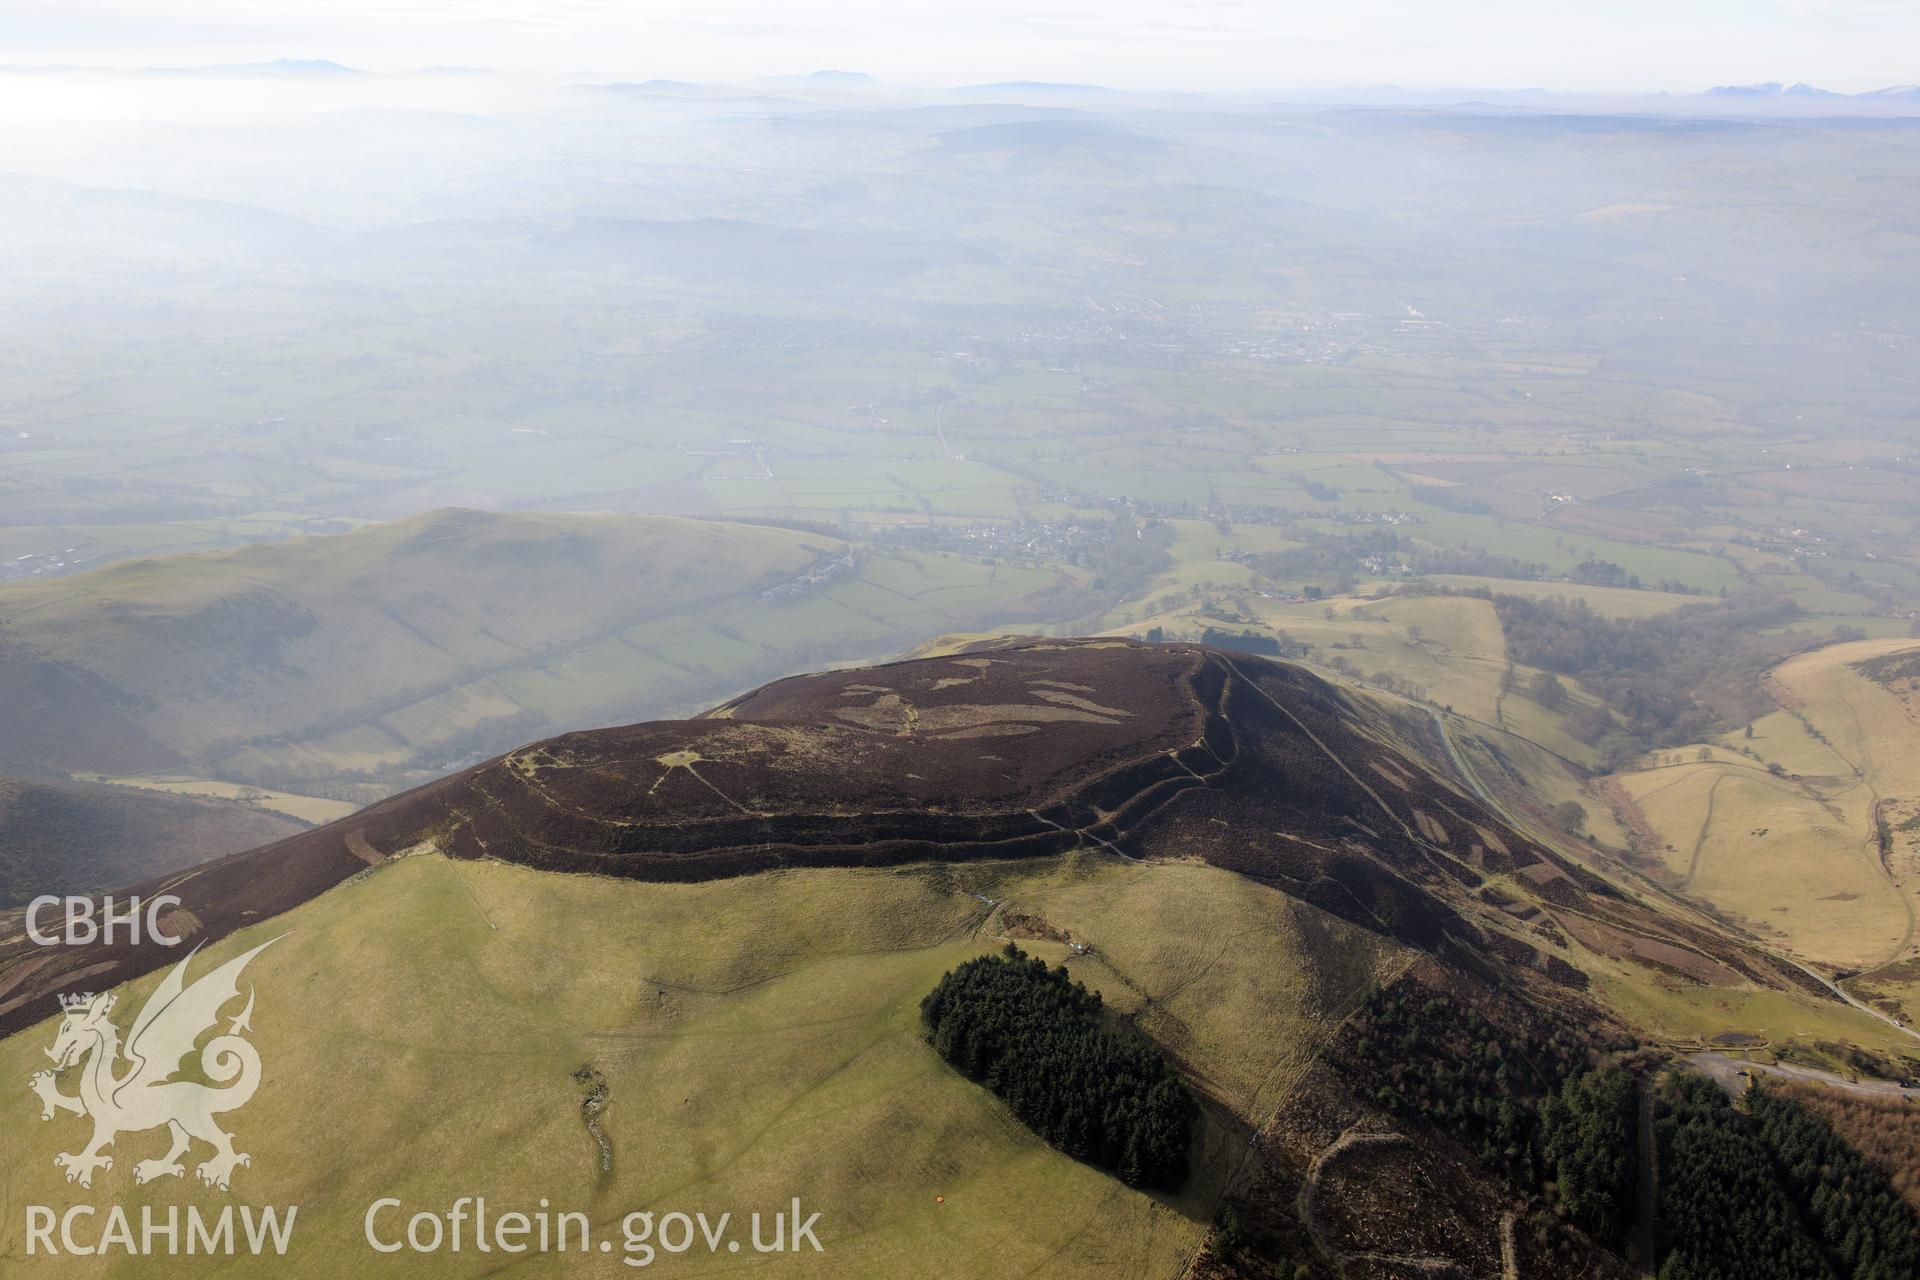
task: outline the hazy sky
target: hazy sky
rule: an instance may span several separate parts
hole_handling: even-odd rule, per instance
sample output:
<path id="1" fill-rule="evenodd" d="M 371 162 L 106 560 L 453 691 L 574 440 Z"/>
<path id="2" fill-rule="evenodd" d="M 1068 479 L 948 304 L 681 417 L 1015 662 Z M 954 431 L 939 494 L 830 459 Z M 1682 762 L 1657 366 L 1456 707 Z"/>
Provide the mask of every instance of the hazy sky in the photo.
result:
<path id="1" fill-rule="evenodd" d="M 864 70 L 884 79 L 939 84 L 1014 78 L 1104 82 L 1132 86 L 1266 88 L 1339 84 L 1692 90 L 1720 83 L 1775 79 L 1853 90 L 1920 80 L 1920 0 L 1151 0 L 484 0 L 0 0 L 0 64 L 57 63 L 116 66 L 187 65 L 284 57 L 327 58 L 380 71 L 450 63 L 543 71 L 587 71 L 626 78 L 734 79 L 831 67 Z"/>

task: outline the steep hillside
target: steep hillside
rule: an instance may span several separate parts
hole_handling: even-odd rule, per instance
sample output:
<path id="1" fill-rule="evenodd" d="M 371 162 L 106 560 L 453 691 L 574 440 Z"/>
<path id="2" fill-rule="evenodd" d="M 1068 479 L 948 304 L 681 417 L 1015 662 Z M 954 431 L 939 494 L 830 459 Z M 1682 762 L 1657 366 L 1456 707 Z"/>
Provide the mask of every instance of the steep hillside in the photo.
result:
<path id="1" fill-rule="evenodd" d="M 1431 766 L 1430 716 L 1346 692 L 1290 665 L 1200 646 L 1026 639 L 893 664 L 784 679 L 694 718 L 572 733 L 524 747 L 300 835 L 145 884 L 180 896 L 198 973 L 272 940 L 249 969 L 251 1034 L 268 1069 L 234 1128 L 254 1162 L 232 1174 L 241 1203 L 300 1204 L 301 1230 L 272 1275 L 396 1274 L 489 1275 L 498 1260 L 472 1252 L 374 1257 L 363 1244 L 367 1205 L 396 1196 L 410 1213 L 484 1193 L 497 1212 L 546 1200 L 581 1213 L 616 1250 L 629 1212 L 765 1210 L 800 1194 L 826 1252 L 754 1260 L 783 1274 L 884 1277 L 995 1274 L 1348 1277 L 1429 1274 L 1626 1277 L 1631 1196 L 1566 1213 L 1566 1162 L 1594 1154 L 1554 1101 L 1597 1068 L 1630 1100 L 1616 1065 L 1661 1044 L 1660 1021 L 1689 1000 L 1747 1039 L 1797 1026 L 1865 1044 L 1893 1033 L 1798 971 L 1683 915 L 1662 912 L 1533 842 Z M 994 1094 L 947 1065 L 923 1035 L 918 1007 L 946 971 L 1012 941 L 1102 996 L 1103 1015 L 1150 1040 L 1201 1104 L 1184 1185 L 1150 1196 L 1036 1138 Z M 181 953 L 158 948 L 28 948 L 14 914 L 0 932 L 0 1080 L 44 1071 L 57 993 L 114 989 L 134 1008 Z M 61 1115 L 10 1127 L 11 1189 L 28 1203 L 174 1204 L 175 1184 L 137 1180 L 149 1142 L 131 1134 L 85 1188 L 67 1187 L 55 1162 L 75 1130 Z M 575 1275 L 580 1260 L 563 1253 L 521 1258 L 516 1275 Z M 0 1221 L 0 1260 L 24 1257 L 23 1225 Z M 198 1258 L 154 1261 L 150 1274 L 191 1274 Z M 73 1274 L 108 1274 L 112 1258 L 68 1260 Z"/>
<path id="2" fill-rule="evenodd" d="M 1053 581 L 1053 575 L 934 555 L 868 553 L 830 535 L 770 527 L 659 517 L 501 515 L 451 509 L 339 536 L 300 538 L 231 551 L 121 563 L 92 573 L 0 586 L 0 702 L 21 712 L 0 722 L 0 766 L 135 777 L 168 770 L 366 800 L 558 727 L 604 723 L 704 704 L 754 682 L 830 660 L 895 651 L 960 619 L 1020 610 L 1020 597 Z"/>
<path id="3" fill-rule="evenodd" d="M 1215 868 L 1191 864 L 1132 865 L 1095 849 L 1075 855 L 951 866 L 781 871 L 687 885 L 627 882 L 424 856 L 403 859 L 203 951 L 192 973 L 283 933 L 246 971 L 257 994 L 253 1038 L 267 1069 L 257 1096 L 223 1122 L 254 1160 L 232 1180 L 238 1203 L 300 1205 L 298 1232 L 286 1259 L 232 1261 L 232 1274 L 301 1277 L 498 1275 L 499 1254 L 374 1255 L 362 1241 L 365 1207 L 379 1197 L 402 1197 L 409 1213 L 483 1193 L 497 1212 L 539 1204 L 582 1211 L 618 1251 L 629 1212 L 732 1211 L 738 1224 L 801 1197 L 825 1252 L 749 1259 L 753 1273 L 889 1279 L 962 1275 L 1178 1276 L 1204 1242 L 1218 1198 L 1246 1160 L 1249 1140 L 1353 1009 L 1407 964 L 1405 950 L 1277 891 Z M 1047 1146 L 934 1054 L 919 1032 L 918 1003 L 947 969 L 1011 939 L 1103 992 L 1111 1006 L 1169 1049 L 1206 1103 L 1189 1183 L 1174 1195 L 1146 1195 Z M 0 1040 L 0 1071 L 16 1091 L 7 1120 L 8 1189 L 15 1203 L 157 1205 L 226 1201 L 168 1178 L 140 1186 L 132 1169 L 164 1136 L 127 1134 L 89 1191 L 67 1185 L 52 1156 L 75 1145 L 72 1116 L 44 1123 L 22 1082 L 45 1065 L 49 1026 Z M 517 1259 L 509 1275 L 625 1274 L 620 1257 L 588 1261 L 577 1253 Z M 18 1211 L 0 1220 L 0 1268 L 32 1271 Z M 143 1258 L 140 1276 L 202 1275 L 205 1257 Z M 112 1274 L 112 1257 L 55 1261 L 59 1275 Z M 660 1255 L 650 1270 L 689 1271 L 704 1255 Z M 581 1108 L 589 1089 L 605 1103 L 590 1131 Z M 157 973 L 124 990 L 130 1008 L 152 989 Z M 1038 933 L 1070 934 L 1085 953 Z"/>
<path id="4" fill-rule="evenodd" d="M 180 895 L 209 939 L 282 911 L 369 867 L 417 851 L 643 880 L 694 881 L 797 866 L 871 866 L 1057 856 L 1087 849 L 1120 860 L 1192 859 L 1249 876 L 1403 944 L 1569 991 L 1622 971 L 1729 989 L 1827 995 L 1813 980 L 1703 926 L 1659 914 L 1510 828 L 1476 799 L 1432 772 L 1394 718 L 1293 666 L 1196 646 L 1103 641 L 1011 641 L 962 655 L 790 678 L 729 702 L 704 717 L 574 733 L 524 747 L 302 835 L 146 885 Z M 0 969 L 0 1028 L 43 1016 L 72 972 L 121 981 L 168 959 L 162 948 L 67 948 L 28 976 Z M 0 936 L 0 967 L 27 957 L 22 944 Z"/>
<path id="5" fill-rule="evenodd" d="M 1920 1013 L 1920 941 L 1915 929 L 1920 883 L 1920 703 L 1912 694 L 1920 648 L 1910 639 L 1838 643 L 1793 658 L 1768 671 L 1765 684 L 1778 709 L 1703 744 L 1655 754 L 1647 767 L 1617 777 L 1615 786 L 1656 838 L 1645 843 L 1649 873 L 1760 937 L 1841 975 L 1861 974 L 1857 991 L 1908 1022 Z"/>
<path id="6" fill-rule="evenodd" d="M 306 824 L 285 815 L 232 802 L 185 796 L 171 796 L 88 783 L 47 783 L 0 776 L 0 908 L 18 907 L 36 895 L 96 891 L 147 878 L 280 839 L 305 828 Z"/>

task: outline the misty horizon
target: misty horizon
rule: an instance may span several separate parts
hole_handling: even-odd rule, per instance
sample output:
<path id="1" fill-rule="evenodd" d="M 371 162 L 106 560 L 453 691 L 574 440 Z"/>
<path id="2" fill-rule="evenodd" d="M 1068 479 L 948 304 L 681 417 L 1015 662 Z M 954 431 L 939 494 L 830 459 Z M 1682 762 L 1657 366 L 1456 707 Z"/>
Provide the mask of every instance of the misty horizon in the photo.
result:
<path id="1" fill-rule="evenodd" d="M 1129 79 L 1085 80 L 988 75 L 978 80 L 931 77 L 889 77 L 853 67 L 785 68 L 738 68 L 731 74 L 699 78 L 675 73 L 673 67 L 577 68 L 566 70 L 508 65 L 353 65 L 322 55 L 281 54 L 252 60 L 197 63 L 18 61 L 0 63 L 0 73 L 71 73 L 183 75 L 198 73 L 270 77 L 485 77 L 562 84 L 623 84 L 671 89 L 773 88 L 831 90 L 893 89 L 929 93 L 1001 90 L 1070 92 L 1105 91 L 1125 94 L 1250 99 L 1320 94 L 1335 102 L 1347 96 L 1400 94 L 1425 100 L 1478 94 L 1517 99 L 1531 97 L 1591 101 L 1697 97 L 1719 94 L 1783 99 L 1862 98 L 1916 88 L 1915 82 L 1851 80 L 1858 87 L 1836 88 L 1795 75 L 1748 81 L 1719 78 L 1636 87 L 1604 82 L 1576 86 L 1554 85 L 1536 80 L 1475 82 L 1437 78 L 1380 79 L 1278 78 L 1223 88 L 1204 79 L 1154 81 Z"/>
<path id="2" fill-rule="evenodd" d="M 1229 91 L 1398 85 L 1427 89 L 1462 86 L 1593 94 L 1688 93 L 1723 85 L 1806 82 L 1849 94 L 1920 80 L 1906 51 L 1920 46 L 1920 11 L 1860 0 L 1790 0 L 1754 5 L 1705 0 L 1665 5 L 1577 0 L 1548 8 L 1504 0 L 1441 8 L 1398 0 L 1367 0 L 1349 5 L 1221 3 L 1167 6 L 1141 1 L 1101 6 L 1073 0 L 1040 11 L 1001 0 L 972 5 L 888 6 L 865 0 L 815 0 L 783 9 L 772 23 L 749 5 L 668 3 L 639 14 L 591 0 L 532 7 L 509 0 L 411 5 L 362 0 L 346 5 L 304 0 L 263 9 L 226 0 L 205 0 L 133 16 L 115 1 L 5 0 L 0 6 L 10 65 L 185 68 L 316 58 L 388 73 L 432 67 L 490 67 L 516 74 L 738 82 L 840 67 L 893 83 L 954 86 L 1010 80 L 1108 84 L 1139 90 Z"/>
<path id="3" fill-rule="evenodd" d="M 0 0 L 0 948 L 0 1270 L 9 1276 L 580 1276 L 649 1266 L 733 1278 L 1141 1280 L 1909 1280 L 1920 1275 L 1920 71 L 1920 4 L 1901 0 L 1354 0 L 931 0 Z"/>

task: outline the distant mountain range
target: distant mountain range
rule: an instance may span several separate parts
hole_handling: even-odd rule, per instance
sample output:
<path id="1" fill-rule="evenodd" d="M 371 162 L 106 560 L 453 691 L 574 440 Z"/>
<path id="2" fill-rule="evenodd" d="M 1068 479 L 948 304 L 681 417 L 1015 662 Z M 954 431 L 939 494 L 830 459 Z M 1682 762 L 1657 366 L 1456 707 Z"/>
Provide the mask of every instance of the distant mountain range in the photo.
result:
<path id="1" fill-rule="evenodd" d="M 1717 86 L 1698 96 L 1718 98 L 1751 99 L 1809 99 L 1813 100 L 1920 101 L 1920 86 L 1912 85 L 1891 86 L 1856 94 L 1845 94 L 1801 82 L 1786 84 L 1774 81 L 1755 84 Z"/>
<path id="2" fill-rule="evenodd" d="M 1775 80 L 1756 84 L 1718 86 L 1706 91 L 1705 96 L 1746 98 L 1751 97 L 1768 98 L 1779 97 L 1834 98 L 1847 96 L 1801 82 L 1783 85 Z"/>
<path id="3" fill-rule="evenodd" d="M 1839 92 L 1803 81 L 1718 85 L 1698 92 L 1557 91 L 1539 87 L 1491 89 L 1468 86 L 1410 88 L 1391 84 L 1247 91 L 1225 95 L 1235 100 L 1325 106 L 1442 107 L 1484 110 L 1538 110 L 1594 113 L 1757 112 L 1812 115 L 1856 113 L 1901 114 L 1920 109 L 1920 84 L 1899 84 L 1856 93 Z M 1166 90 L 1145 90 L 1097 84 L 1018 79 L 940 87 L 898 84 L 858 70 L 824 69 L 802 74 L 771 75 L 737 82 L 691 82 L 658 77 L 642 81 L 594 82 L 582 72 L 573 78 L 586 87 L 683 96 L 731 96 L 770 92 L 890 92 L 915 97 L 958 95 L 975 101 L 983 97 L 1030 102 L 1107 99 L 1150 99 L 1160 104 L 1196 95 Z M 351 67 L 325 58 L 282 58 L 265 61 L 186 67 L 147 67 L 134 74 L 329 80 L 374 78 L 382 74 Z M 61 66 L 0 66 L 0 74 L 123 73 L 111 68 Z M 490 75 L 481 68 L 435 66 L 397 75 Z"/>

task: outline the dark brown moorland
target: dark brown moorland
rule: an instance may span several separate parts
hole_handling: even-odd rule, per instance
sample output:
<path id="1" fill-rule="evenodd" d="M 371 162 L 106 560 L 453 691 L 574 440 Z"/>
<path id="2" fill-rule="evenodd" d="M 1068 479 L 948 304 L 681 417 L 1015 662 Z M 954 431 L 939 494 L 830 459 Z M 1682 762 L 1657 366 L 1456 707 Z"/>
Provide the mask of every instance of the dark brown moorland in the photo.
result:
<path id="1" fill-rule="evenodd" d="M 547 870 L 651 880 L 706 880 L 786 867 L 864 866 L 1035 857 L 1093 848 L 1123 859 L 1194 858 L 1251 876 L 1361 925 L 1480 972 L 1504 971 L 1564 992 L 1585 987 L 1586 975 L 1560 955 L 1567 933 L 1619 943 L 1608 950 L 1707 979 L 1807 988 L 1811 980 L 1716 931 L 1645 908 L 1581 866 L 1515 831 L 1423 760 L 1391 714 L 1292 665 L 1195 645 L 1035 639 L 991 642 L 970 653 L 782 679 L 695 718 L 572 733 L 532 744 L 307 832 L 133 888 L 182 898 L 177 928 L 205 941 L 274 915 L 392 857 L 430 849 L 459 859 L 493 858 Z M 56 993 L 121 983 L 178 955 L 160 946 L 31 947 L 13 917 L 0 916 L 0 1034 L 53 1013 Z M 1481 885 L 1496 874 L 1526 889 L 1525 901 Z"/>

